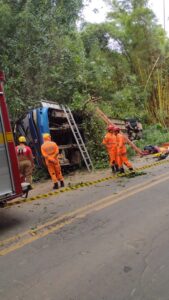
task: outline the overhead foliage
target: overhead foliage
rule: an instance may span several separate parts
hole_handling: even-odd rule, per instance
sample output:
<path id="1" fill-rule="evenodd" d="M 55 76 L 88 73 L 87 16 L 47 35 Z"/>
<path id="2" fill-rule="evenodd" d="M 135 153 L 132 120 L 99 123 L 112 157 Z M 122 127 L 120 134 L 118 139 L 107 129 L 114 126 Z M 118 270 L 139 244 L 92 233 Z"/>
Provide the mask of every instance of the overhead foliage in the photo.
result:
<path id="1" fill-rule="evenodd" d="M 164 31 L 157 21 L 152 11 L 148 6 L 148 0 L 108 0 L 112 7 L 108 16 L 108 21 L 100 24 L 83 24 L 81 31 L 76 25 L 83 6 L 83 0 L 0 0 L 0 34 L 1 38 L 0 49 L 0 68 L 4 70 L 7 78 L 6 87 L 7 100 L 11 115 L 14 120 L 26 113 L 31 108 L 37 105 L 42 98 L 62 103 L 67 103 L 75 108 L 82 109 L 86 100 L 92 96 L 100 99 L 98 104 L 111 116 L 123 118 L 136 115 L 149 122 L 160 122 L 167 125 L 169 109 L 167 100 L 169 94 L 168 79 L 168 71 L 169 63 L 168 59 L 169 43 Z"/>
<path id="2" fill-rule="evenodd" d="M 83 46 L 76 28 L 76 22 L 79 12 L 82 7 L 82 0 L 59 1 L 43 0 L 36 1 L 30 0 L 21 1 L 13 0 L 0 0 L 0 31 L 2 42 L 0 45 L 0 66 L 5 72 L 7 80 L 6 89 L 8 104 L 13 118 L 18 118 L 30 108 L 36 105 L 40 100 L 45 98 L 63 102 L 71 99 L 80 81 L 81 68 L 83 68 Z"/>

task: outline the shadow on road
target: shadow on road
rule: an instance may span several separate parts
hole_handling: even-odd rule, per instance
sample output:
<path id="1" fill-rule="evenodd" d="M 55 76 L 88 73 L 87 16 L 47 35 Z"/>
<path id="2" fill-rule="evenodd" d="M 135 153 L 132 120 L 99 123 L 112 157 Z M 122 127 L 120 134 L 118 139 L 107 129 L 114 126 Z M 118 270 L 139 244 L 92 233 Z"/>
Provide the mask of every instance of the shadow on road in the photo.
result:
<path id="1" fill-rule="evenodd" d="M 8 210 L 6 210 L 2 208 L 0 208 L 0 239 L 2 238 L 2 234 L 9 231 L 11 229 L 13 229 L 24 223 L 24 219 L 22 215 L 18 215 L 17 217 L 16 213 L 14 218 L 13 214 Z"/>

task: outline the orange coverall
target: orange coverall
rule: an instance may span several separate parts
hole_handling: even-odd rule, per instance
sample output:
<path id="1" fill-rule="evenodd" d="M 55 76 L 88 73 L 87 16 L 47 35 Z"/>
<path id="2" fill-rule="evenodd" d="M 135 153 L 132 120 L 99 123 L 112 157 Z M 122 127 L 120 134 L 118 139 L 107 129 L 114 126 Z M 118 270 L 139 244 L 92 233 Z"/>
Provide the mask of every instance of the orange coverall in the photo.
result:
<path id="1" fill-rule="evenodd" d="M 117 142 L 116 135 L 114 133 L 110 132 L 108 132 L 105 136 L 102 142 L 103 145 L 105 145 L 109 156 L 110 165 L 112 166 L 113 165 L 117 162 Z"/>
<path id="2" fill-rule="evenodd" d="M 42 144 L 41 148 L 41 152 L 45 160 L 48 170 L 49 173 L 53 182 L 56 183 L 59 181 L 63 181 L 64 180 L 62 174 L 59 159 L 58 160 L 59 149 L 56 143 L 52 141 L 46 141 Z"/>
<path id="3" fill-rule="evenodd" d="M 120 169 L 121 167 L 122 169 L 123 165 L 124 163 L 128 168 L 132 168 L 132 164 L 128 161 L 127 155 L 127 151 L 126 146 L 127 140 L 124 134 L 118 133 L 116 137 L 117 139 L 117 163 Z"/>

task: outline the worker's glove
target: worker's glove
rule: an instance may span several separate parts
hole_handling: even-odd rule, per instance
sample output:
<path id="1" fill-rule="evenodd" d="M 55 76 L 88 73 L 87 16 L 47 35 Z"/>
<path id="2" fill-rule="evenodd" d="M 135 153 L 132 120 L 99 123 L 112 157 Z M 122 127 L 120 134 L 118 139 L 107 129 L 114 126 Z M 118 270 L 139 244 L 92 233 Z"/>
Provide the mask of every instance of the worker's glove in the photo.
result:
<path id="1" fill-rule="evenodd" d="M 48 161 L 52 163 L 56 163 L 56 159 L 54 158 L 48 158 Z"/>

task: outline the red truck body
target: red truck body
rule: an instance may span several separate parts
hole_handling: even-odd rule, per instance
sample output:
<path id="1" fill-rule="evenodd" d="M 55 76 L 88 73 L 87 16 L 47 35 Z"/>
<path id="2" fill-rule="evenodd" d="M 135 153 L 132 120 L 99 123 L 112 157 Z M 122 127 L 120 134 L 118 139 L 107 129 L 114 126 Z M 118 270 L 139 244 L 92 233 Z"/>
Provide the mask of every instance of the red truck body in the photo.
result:
<path id="1" fill-rule="evenodd" d="M 15 145 L 13 135 L 11 128 L 8 112 L 7 106 L 5 98 L 3 86 L 4 80 L 4 74 L 0 70 L 0 204 L 17 197 L 22 195 L 22 190 L 20 177 L 15 149 Z"/>

